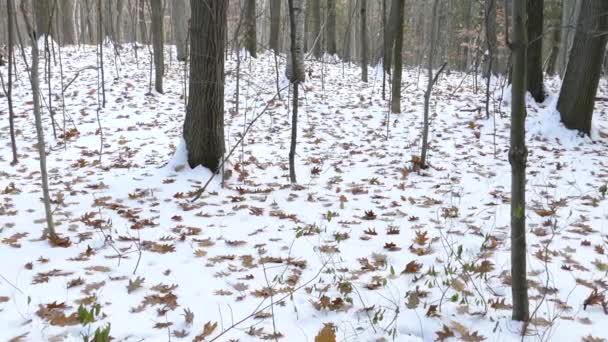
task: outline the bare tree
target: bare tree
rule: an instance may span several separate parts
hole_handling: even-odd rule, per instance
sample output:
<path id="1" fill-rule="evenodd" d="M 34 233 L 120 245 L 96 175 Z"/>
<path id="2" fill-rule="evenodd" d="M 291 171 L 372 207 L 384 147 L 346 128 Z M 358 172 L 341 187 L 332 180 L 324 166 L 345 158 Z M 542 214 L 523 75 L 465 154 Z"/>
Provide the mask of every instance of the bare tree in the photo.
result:
<path id="1" fill-rule="evenodd" d="M 15 35 L 14 31 L 15 27 L 15 20 L 16 14 L 14 0 L 6 0 L 7 18 L 7 27 L 8 55 L 7 68 L 8 78 L 6 88 L 4 91 L 7 98 L 9 113 L 9 124 L 11 144 L 12 158 L 11 165 L 14 165 L 18 163 L 18 158 L 16 142 L 14 120 L 15 116 L 12 96 L 13 76 L 15 63 L 14 50 L 14 41 Z M 4 82 L 2 82 L 2 83 L 4 87 Z"/>
<path id="2" fill-rule="evenodd" d="M 43 238 L 47 238 L 51 241 L 58 241 L 52 214 L 49 191 L 48 177 L 46 161 L 46 153 L 44 133 L 42 122 L 40 99 L 39 70 L 39 61 L 38 38 L 36 35 L 36 30 L 32 25 L 27 17 L 23 1 L 21 9 L 30 40 L 31 46 L 31 59 L 30 78 L 33 100 L 33 108 L 37 138 L 37 146 L 38 150 L 41 176 L 43 199 L 47 226 L 43 233 Z M 36 11 L 39 9 L 33 4 L 35 18 L 38 18 Z"/>
<path id="3" fill-rule="evenodd" d="M 74 0 L 61 0 L 60 6 L 61 6 L 62 37 L 61 43 L 67 45 L 72 45 L 76 43 L 75 23 L 75 18 L 74 14 L 75 6 Z"/>
<path id="4" fill-rule="evenodd" d="M 327 22 L 325 28 L 325 40 L 326 50 L 328 54 L 333 55 L 337 53 L 336 34 L 336 0 L 327 0 Z"/>
<path id="5" fill-rule="evenodd" d="M 321 0 L 310 0 L 311 10 L 312 27 L 313 49 L 313 54 L 315 58 L 320 59 L 322 55 L 321 30 Z"/>
<path id="6" fill-rule="evenodd" d="M 526 27 L 526 0 L 513 0 L 513 41 L 511 45 L 513 56 L 511 113 L 511 126 L 509 159 L 511 166 L 512 180 L 511 189 L 511 275 L 513 306 L 512 319 L 519 321 L 528 321 L 529 315 L 526 258 L 526 222 L 525 218 L 526 206 L 525 194 L 527 149 L 525 141 L 525 127 L 526 105 L 525 99 L 526 89 L 527 40 Z"/>
<path id="7" fill-rule="evenodd" d="M 361 43 L 361 57 L 362 79 L 363 82 L 368 82 L 368 63 L 369 65 L 368 56 L 367 19 L 367 0 L 359 0 L 361 4 L 360 5 L 360 13 Z"/>
<path id="8" fill-rule="evenodd" d="M 150 41 L 145 17 L 145 2 L 149 0 L 137 0 L 138 2 L 138 17 L 140 36 L 140 42 L 144 44 L 149 44 Z"/>
<path id="9" fill-rule="evenodd" d="M 608 36 L 608 0 L 588 0 L 581 8 L 573 44 L 564 77 L 558 101 L 557 108 L 561 115 L 562 122 L 569 128 L 578 130 L 586 134 L 590 134 L 596 95 L 602 69 Z"/>
<path id="10" fill-rule="evenodd" d="M 287 70 L 287 75 L 293 88 L 292 113 L 291 138 L 289 155 L 290 177 L 291 183 L 296 183 L 295 158 L 297 139 L 298 108 L 299 94 L 299 84 L 305 80 L 305 75 L 303 61 L 304 57 L 303 49 L 304 21 L 305 17 L 304 10 L 304 0 L 288 0 L 290 24 L 290 53 L 288 57 Z"/>
<path id="11" fill-rule="evenodd" d="M 396 12 L 393 51 L 393 73 L 392 86 L 391 113 L 401 113 L 401 92 L 402 70 L 402 52 L 403 44 L 404 26 L 403 22 L 404 20 L 405 0 L 394 0 L 393 8 L 399 8 Z"/>
<path id="12" fill-rule="evenodd" d="M 188 20 L 187 7 L 186 0 L 172 0 L 171 3 L 172 8 L 171 11 L 171 18 L 173 34 L 176 46 L 177 52 L 177 61 L 185 61 L 187 58 L 187 24 Z"/>
<path id="13" fill-rule="evenodd" d="M 527 54 L 527 89 L 532 95 L 536 102 L 543 102 L 545 98 L 545 93 L 543 83 L 543 61 L 542 57 L 543 39 L 543 24 L 544 0 L 527 0 L 527 11 L 528 15 L 527 24 L 528 45 Z"/>
<path id="14" fill-rule="evenodd" d="M 438 26 L 437 19 L 437 13 L 439 0 L 434 0 L 432 10 L 431 31 L 430 38 L 427 71 L 428 76 L 427 87 L 424 97 L 423 129 L 422 136 L 422 145 L 420 161 L 420 167 L 426 168 L 427 164 L 428 137 L 429 131 L 429 120 L 430 100 L 433 87 L 446 65 L 445 62 L 433 78 L 433 59 L 436 53 L 436 46 Z"/>
<path id="15" fill-rule="evenodd" d="M 561 36 L 560 39 L 560 49 L 557 62 L 559 69 L 558 71 L 560 75 L 564 75 L 568 61 L 569 52 L 573 42 L 576 23 L 581 7 L 581 0 L 562 0 Z"/>
<path id="16" fill-rule="evenodd" d="M 244 18 L 243 22 L 244 26 L 244 45 L 246 49 L 252 57 L 257 58 L 257 43 L 256 20 L 256 0 L 245 0 L 244 7 Z"/>
<path id="17" fill-rule="evenodd" d="M 222 0 L 191 0 L 190 69 L 190 78 L 188 104 L 186 110 L 186 116 L 183 128 L 183 135 L 187 148 L 189 165 L 193 168 L 200 165 L 209 169 L 213 172 L 219 172 L 220 161 L 225 153 L 224 129 L 224 51 L 226 34 L 228 1 Z"/>
<path id="18" fill-rule="evenodd" d="M 36 30 L 37 37 L 46 36 L 51 34 L 51 7 L 50 0 L 38 0 L 36 1 L 32 1 L 32 7 L 34 11 L 35 22 L 36 24 L 35 30 Z"/>
<path id="19" fill-rule="evenodd" d="M 270 13 L 271 17 L 270 22 L 269 48 L 273 50 L 277 55 L 280 51 L 280 35 L 281 13 L 281 6 L 282 0 L 269 0 L 270 9 Z"/>
<path id="20" fill-rule="evenodd" d="M 155 78 L 155 90 L 160 93 L 163 93 L 164 58 L 164 9 L 162 0 L 150 0 L 152 24 L 152 40 L 154 52 Z"/>

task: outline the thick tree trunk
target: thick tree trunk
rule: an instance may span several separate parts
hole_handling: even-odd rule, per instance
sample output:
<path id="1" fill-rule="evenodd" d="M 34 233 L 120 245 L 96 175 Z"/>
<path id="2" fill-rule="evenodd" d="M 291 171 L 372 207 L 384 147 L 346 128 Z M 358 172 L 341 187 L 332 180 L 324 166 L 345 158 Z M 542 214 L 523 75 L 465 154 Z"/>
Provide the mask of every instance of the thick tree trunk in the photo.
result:
<path id="1" fill-rule="evenodd" d="M 270 11 L 271 19 L 270 24 L 269 47 L 271 49 L 277 54 L 280 52 L 280 35 L 281 13 L 281 6 L 282 0 L 269 0 L 270 4 Z"/>
<path id="2" fill-rule="evenodd" d="M 34 7 L 36 28 L 35 29 L 38 37 L 45 35 L 49 35 L 51 32 L 51 19 L 50 15 L 52 6 L 50 0 L 37 0 L 33 1 Z"/>
<path id="3" fill-rule="evenodd" d="M 590 134 L 595 98 L 601 74 L 607 41 L 608 21 L 608 0 L 586 0 L 580 11 L 577 27 L 560 94 L 558 101 L 557 108 L 561 115 L 562 122 L 570 129 L 576 129 L 586 134 Z"/>
<path id="4" fill-rule="evenodd" d="M 404 24 L 403 25 L 404 18 L 405 0 L 393 0 L 393 2 L 398 2 L 398 9 L 396 19 L 396 27 L 394 39 L 395 40 L 393 50 L 393 71 L 392 88 L 391 111 L 393 113 L 401 113 L 401 92 L 402 70 L 402 50 L 403 46 Z"/>
<path id="5" fill-rule="evenodd" d="M 336 0 L 327 0 L 327 22 L 325 28 L 325 40 L 326 52 L 331 55 L 337 54 L 336 33 Z"/>
<path id="6" fill-rule="evenodd" d="M 581 4 L 580 5 L 581 0 L 563 0 L 562 5 L 562 24 L 561 28 L 562 28 L 560 40 L 560 49 L 557 63 L 559 68 L 558 72 L 563 76 L 565 72 L 574 36 L 576 21 L 580 12 Z"/>
<path id="7" fill-rule="evenodd" d="M 318 59 L 320 59 L 322 54 L 322 47 L 321 24 L 321 7 L 320 0 L 311 0 L 311 9 L 312 31 L 312 37 L 311 42 L 313 45 L 313 55 Z"/>
<path id="8" fill-rule="evenodd" d="M 367 17 L 367 0 L 359 0 L 361 4 L 360 13 L 360 24 L 361 30 L 360 34 L 361 44 L 361 58 L 362 82 L 368 82 L 368 65 L 369 63 L 368 56 Z"/>
<path id="9" fill-rule="evenodd" d="M 185 61 L 187 58 L 187 35 L 189 15 L 188 16 L 187 9 L 186 0 L 172 0 L 171 3 L 172 8 L 171 19 L 172 23 L 173 35 L 175 41 L 177 52 L 177 57 L 178 61 Z"/>
<path id="10" fill-rule="evenodd" d="M 152 33 L 154 54 L 155 76 L 155 90 L 160 93 L 163 93 L 164 58 L 164 25 L 163 0 L 151 0 Z"/>
<path id="11" fill-rule="evenodd" d="M 513 52 L 512 87 L 511 114 L 511 125 L 509 159 L 511 166 L 512 177 L 511 192 L 511 274 L 513 305 L 512 319 L 519 321 L 528 321 L 529 315 L 526 257 L 526 225 L 525 218 L 526 204 L 525 195 L 527 150 L 525 142 L 525 127 L 526 105 L 525 99 L 526 89 L 527 40 L 526 23 L 526 0 L 513 0 L 513 40 L 512 44 Z"/>
<path id="12" fill-rule="evenodd" d="M 243 22 L 244 26 L 244 46 L 251 56 L 255 58 L 257 57 L 257 44 L 256 21 L 256 0 L 245 0 L 244 11 L 244 18 Z"/>
<path id="13" fill-rule="evenodd" d="M 536 102 L 543 102 L 545 98 L 545 94 L 543 82 L 543 60 L 542 56 L 543 40 L 543 22 L 544 0 L 527 0 L 527 11 L 528 15 L 527 24 L 528 45 L 527 56 L 527 88 Z"/>
<path id="14" fill-rule="evenodd" d="M 213 172 L 219 172 L 218 168 L 225 152 L 224 133 L 224 53 L 226 34 L 228 1 L 222 0 L 208 0 L 204 2 L 199 0 L 191 0 L 190 69 L 190 77 L 188 102 L 183 130 L 183 135 L 187 148 L 189 165 L 193 168 L 200 165 L 209 169 Z"/>
<path id="15" fill-rule="evenodd" d="M 74 0 L 61 0 L 60 6 L 61 6 L 62 33 L 62 44 L 67 45 L 72 45 L 76 43 L 75 23 L 74 8 Z"/>

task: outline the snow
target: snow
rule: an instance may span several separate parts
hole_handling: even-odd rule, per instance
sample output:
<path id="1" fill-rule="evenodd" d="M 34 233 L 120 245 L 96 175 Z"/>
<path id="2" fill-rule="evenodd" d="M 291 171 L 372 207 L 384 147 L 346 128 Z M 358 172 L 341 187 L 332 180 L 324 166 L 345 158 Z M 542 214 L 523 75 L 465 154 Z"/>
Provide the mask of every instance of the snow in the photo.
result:
<path id="1" fill-rule="evenodd" d="M 199 200 L 191 203 L 192 195 L 212 176 L 208 169 L 189 167 L 181 132 L 184 114 L 182 65 L 169 60 L 164 94 L 148 93 L 149 61 L 146 50 L 140 49 L 138 62 L 127 47 L 121 53 L 117 75 L 112 49 L 106 49 L 107 107 L 99 112 L 104 140 L 100 162 L 97 117 L 96 70 L 84 70 L 66 94 L 66 129 L 77 128 L 79 134 L 64 141 L 58 67 L 53 74 L 52 88 L 58 137 L 54 139 L 48 112 L 43 112 L 54 215 L 59 233 L 73 242 L 69 248 L 54 248 L 38 238 L 44 226 L 29 81 L 19 76 L 14 93 L 20 163 L 11 167 L 6 100 L 0 100 L 0 184 L 0 294 L 0 341 L 27 333 L 25 340 L 80 340 L 87 327 L 58 325 L 36 311 L 54 302 L 65 303 L 65 316 L 78 309 L 78 299 L 100 303 L 104 316 L 92 324 L 91 331 L 110 322 L 112 338 L 125 341 L 165 341 L 184 330 L 189 340 L 202 333 L 205 323 L 218 323 L 206 340 L 220 336 L 218 341 L 272 339 L 275 327 L 285 341 L 312 341 L 326 323 L 334 323 L 339 341 L 366 341 L 384 338 L 399 341 L 435 341 L 444 324 L 457 341 L 482 337 L 494 341 L 520 341 L 521 325 L 511 320 L 509 208 L 510 166 L 508 161 L 510 89 L 501 89 L 502 79 L 492 79 L 494 117 L 485 120 L 483 87 L 475 94 L 470 75 L 457 91 L 464 74 L 443 74 L 432 92 L 429 169 L 413 171 L 411 157 L 419 154 L 425 78 L 415 69 L 404 70 L 402 114 L 390 114 L 388 140 L 386 126 L 388 102 L 381 97 L 381 64 L 370 69 L 370 83 L 361 83 L 358 65 L 326 64 L 323 75 L 317 63 L 302 89 L 296 164 L 298 186 L 289 185 L 287 164 L 291 116 L 288 90 L 271 102 L 276 92 L 274 56 L 269 53 L 241 64 L 240 113 L 235 113 L 235 56 L 227 61 L 225 110 L 227 150 L 238 141 L 245 125 L 270 101 L 269 111 L 253 127 L 226 167 L 232 172 L 223 189 L 217 176 Z M 608 338 L 602 324 L 607 318 L 601 305 L 583 305 L 595 288 L 607 292 L 608 202 L 599 191 L 608 180 L 608 119 L 605 103 L 597 102 L 592 138 L 584 137 L 564 128 L 555 109 L 560 80 L 548 78 L 546 86 L 551 96 L 542 104 L 534 104 L 528 96 L 527 139 L 529 149 L 527 207 L 530 308 L 536 314 L 524 340 L 578 340 L 587 336 Z M 83 67 L 95 64 L 95 47 L 63 48 L 65 81 Z M 154 305 L 151 300 L 174 294 L 177 306 Z M 280 84 L 285 85 L 283 56 L 279 58 Z M 145 281 L 129 293 L 127 286 L 141 276 Z M 72 273 L 62 276 L 40 275 L 55 269 Z M 191 325 L 183 316 L 186 307 L 195 314 Z M 79 278 L 85 283 L 67 288 L 70 281 Z M 319 310 L 324 295 L 331 301 Z M 46 97 L 47 83 L 41 82 Z"/>

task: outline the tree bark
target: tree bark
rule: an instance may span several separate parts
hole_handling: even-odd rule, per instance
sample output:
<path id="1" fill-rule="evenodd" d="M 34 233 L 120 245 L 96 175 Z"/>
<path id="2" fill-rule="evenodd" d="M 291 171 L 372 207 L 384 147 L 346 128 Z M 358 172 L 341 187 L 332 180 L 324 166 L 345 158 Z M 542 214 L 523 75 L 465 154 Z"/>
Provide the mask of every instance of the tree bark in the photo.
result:
<path id="1" fill-rule="evenodd" d="M 359 0 L 361 4 L 360 12 L 361 42 L 361 58 L 362 82 L 368 82 L 368 66 L 369 62 L 368 57 L 367 19 L 367 0 Z"/>
<path id="2" fill-rule="evenodd" d="M 44 35 L 49 35 L 51 32 L 51 17 L 50 19 L 51 5 L 50 0 L 34 0 L 33 4 L 35 15 L 35 20 L 36 26 L 35 28 L 38 38 Z"/>
<path id="3" fill-rule="evenodd" d="M 430 99 L 433 86 L 433 59 L 436 53 L 436 39 L 437 25 L 436 21 L 438 4 L 439 0 L 434 0 L 432 5 L 431 28 L 429 44 L 429 49 L 427 69 L 428 82 L 424 97 L 424 105 L 422 143 L 420 163 L 420 168 L 426 168 L 427 164 L 426 162 L 427 158 L 428 143 Z"/>
<path id="4" fill-rule="evenodd" d="M 299 83 L 304 81 L 305 76 L 303 62 L 303 56 L 302 35 L 304 26 L 303 22 L 305 18 L 304 9 L 304 0 L 288 0 L 290 24 L 290 54 L 288 57 L 288 67 L 291 65 L 287 73 L 293 89 L 292 112 L 291 136 L 289 158 L 289 171 L 291 183 L 296 183 L 295 159 L 297 140 L 297 131 L 299 98 Z"/>
<path id="5" fill-rule="evenodd" d="M 116 19 L 114 22 L 114 29 L 113 29 L 115 37 L 115 43 L 120 44 L 124 42 L 123 23 L 124 4 L 124 0 L 116 0 Z"/>
<path id="6" fill-rule="evenodd" d="M 556 73 L 558 65 L 557 64 L 560 46 L 561 31 L 562 30 L 558 29 L 561 24 L 559 20 L 558 20 L 552 33 L 552 44 L 550 54 L 547 63 L 546 72 L 548 76 L 554 76 Z"/>
<path id="7" fill-rule="evenodd" d="M 315 58 L 320 59 L 322 54 L 322 48 L 321 25 L 321 7 L 320 0 L 311 0 L 311 8 L 312 30 L 312 34 L 313 54 Z"/>
<path id="8" fill-rule="evenodd" d="M 393 0 L 393 2 L 398 2 L 398 9 L 396 19 L 396 26 L 393 51 L 393 71 L 392 88 L 391 111 L 393 113 L 401 113 L 401 92 L 402 70 L 402 53 L 403 43 L 404 27 L 403 23 L 404 19 L 405 0 Z"/>
<path id="9" fill-rule="evenodd" d="M 270 4 L 271 21 L 270 24 L 269 47 L 271 49 L 277 54 L 280 52 L 280 34 L 281 12 L 281 6 L 282 0 L 269 0 Z"/>
<path id="10" fill-rule="evenodd" d="M 543 34 L 543 22 L 544 0 L 527 0 L 527 11 L 528 15 L 527 24 L 528 45 L 527 54 L 527 89 L 537 103 L 543 102 L 545 98 L 545 94 L 543 82 L 543 60 L 542 56 Z"/>
<path id="11" fill-rule="evenodd" d="M 43 233 L 43 238 L 48 238 L 51 240 L 57 240 L 56 232 L 51 210 L 46 159 L 44 132 L 42 125 L 42 119 L 40 101 L 39 70 L 38 34 L 33 34 L 40 31 L 35 28 L 30 27 L 29 20 L 26 18 L 31 45 L 31 65 L 30 80 L 33 99 L 33 108 L 37 138 L 37 147 L 39 155 L 39 159 L 42 187 L 43 201 L 47 226 Z M 38 19 L 37 11 L 39 8 L 34 4 L 34 17 Z"/>
<path id="12" fill-rule="evenodd" d="M 585 134 L 590 134 L 596 94 L 602 69 L 607 40 L 606 31 L 608 31 L 608 0 L 587 0 L 581 8 L 573 43 L 557 106 L 562 121 L 568 128 L 578 130 Z"/>
<path id="13" fill-rule="evenodd" d="M 492 68 L 493 67 L 496 53 L 497 42 L 496 21 L 496 0 L 485 0 L 485 9 L 484 14 L 485 20 L 486 40 L 487 54 L 484 69 L 484 77 L 490 77 L 490 74 L 493 73 Z"/>
<path id="14" fill-rule="evenodd" d="M 224 53 L 226 34 L 228 1 L 222 0 L 208 0 L 204 2 L 199 0 L 191 0 L 190 69 L 190 77 L 188 102 L 183 130 L 183 135 L 187 148 L 189 165 L 193 168 L 200 165 L 209 169 L 213 172 L 219 172 L 218 167 L 225 152 L 224 135 Z"/>
<path id="15" fill-rule="evenodd" d="M 162 0 L 150 0 L 151 2 L 152 32 L 154 56 L 155 74 L 155 90 L 160 93 L 163 93 L 164 58 L 164 17 Z"/>
<path id="16" fill-rule="evenodd" d="M 582 0 L 563 0 L 562 5 L 562 30 L 560 40 L 560 50 L 557 63 L 559 68 L 560 75 L 564 75 L 568 61 L 568 57 L 570 53 L 570 49 L 573 41 L 576 23 L 581 8 L 580 1 Z"/>
<path id="17" fill-rule="evenodd" d="M 138 2 L 138 18 L 140 34 L 140 42 L 144 44 L 149 44 L 150 41 L 147 27 L 145 17 L 145 1 L 149 1 L 147 0 L 137 0 Z"/>
<path id="18" fill-rule="evenodd" d="M 14 120 L 15 115 L 12 98 L 12 91 L 14 67 L 15 62 L 14 53 L 14 39 L 15 37 L 14 30 L 16 26 L 15 20 L 16 14 L 14 0 L 6 0 L 7 8 L 7 22 L 8 28 L 7 32 L 8 48 L 8 67 L 7 71 L 8 75 L 8 79 L 6 93 L 9 112 L 9 124 L 11 144 L 11 148 L 13 160 L 11 161 L 11 165 L 14 165 L 18 163 L 18 158 L 15 133 Z"/>
<path id="19" fill-rule="evenodd" d="M 245 0 L 244 9 L 244 19 L 243 23 L 244 25 L 244 46 L 249 53 L 253 58 L 257 58 L 257 44 L 256 21 L 256 0 Z"/>
<path id="20" fill-rule="evenodd" d="M 67 45 L 72 45 L 76 43 L 75 25 L 74 6 L 74 0 L 61 0 L 60 6 L 61 6 L 62 33 L 62 44 Z"/>
<path id="21" fill-rule="evenodd" d="M 327 0 L 327 22 L 325 28 L 325 44 L 327 53 L 334 56 L 337 52 L 336 35 L 336 0 Z"/>
<path id="22" fill-rule="evenodd" d="M 511 274 L 513 305 L 512 319 L 519 321 L 527 321 L 529 317 L 528 290 L 527 283 L 526 256 L 526 226 L 525 217 L 526 205 L 525 194 L 527 150 L 525 142 L 525 127 L 526 105 L 525 101 L 526 87 L 527 42 L 526 21 L 526 0 L 513 0 L 513 40 L 512 44 L 513 54 L 512 85 L 511 116 L 511 125 L 509 159 L 511 166 L 512 177 L 511 192 Z"/>
<path id="23" fill-rule="evenodd" d="M 189 15 L 188 16 L 187 9 L 186 0 L 172 0 L 171 3 L 172 8 L 171 19 L 172 23 L 173 35 L 175 41 L 177 52 L 177 57 L 178 61 L 185 61 L 187 58 L 187 35 Z"/>
<path id="24" fill-rule="evenodd" d="M 288 53 L 286 67 L 286 76 L 292 83 L 305 81 L 304 58 L 304 49 L 303 42 L 305 33 L 304 30 L 305 15 L 304 4 L 304 0 L 293 0 L 293 14 L 291 8 L 288 8 L 289 12 L 290 34 L 290 49 Z M 291 29 L 294 24 L 295 28 Z"/>

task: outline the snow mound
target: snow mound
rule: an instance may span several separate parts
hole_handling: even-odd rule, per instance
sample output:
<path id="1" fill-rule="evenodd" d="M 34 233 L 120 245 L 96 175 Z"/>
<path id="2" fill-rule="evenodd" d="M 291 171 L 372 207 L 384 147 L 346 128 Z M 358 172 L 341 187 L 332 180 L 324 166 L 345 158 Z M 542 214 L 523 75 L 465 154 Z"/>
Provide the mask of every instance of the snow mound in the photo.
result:
<path id="1" fill-rule="evenodd" d="M 529 138 L 538 138 L 551 142 L 555 142 L 564 147 L 574 147 L 579 145 L 592 143 L 592 141 L 588 136 L 583 136 L 577 131 L 566 128 L 561 121 L 560 114 L 556 107 L 558 98 L 555 94 L 549 94 L 544 103 L 546 106 L 539 109 L 536 113 L 529 111 L 526 119 Z M 534 104 L 533 100 L 527 103 Z"/>

